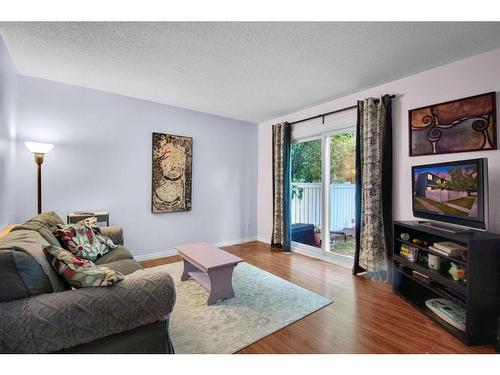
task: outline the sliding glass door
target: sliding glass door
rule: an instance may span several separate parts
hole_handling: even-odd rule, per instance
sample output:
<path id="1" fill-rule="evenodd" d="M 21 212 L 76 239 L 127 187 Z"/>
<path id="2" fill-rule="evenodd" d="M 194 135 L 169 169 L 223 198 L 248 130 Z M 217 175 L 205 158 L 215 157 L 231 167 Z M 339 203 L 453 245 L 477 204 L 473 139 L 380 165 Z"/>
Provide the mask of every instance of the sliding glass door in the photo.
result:
<path id="1" fill-rule="evenodd" d="M 308 140 L 302 140 L 291 145 L 291 215 L 291 219 L 292 241 L 307 247 L 309 251 L 318 252 L 322 246 L 321 231 L 323 210 L 322 203 L 323 188 L 322 179 L 322 139 L 312 139 Z"/>
<path id="2" fill-rule="evenodd" d="M 322 257 L 347 267 L 352 267 L 355 244 L 355 216 L 355 135 L 353 127 L 349 127 L 322 134 L 314 138 L 295 139 L 291 148 L 292 182 L 291 187 L 291 213 L 292 247 L 299 251 Z"/>
<path id="3" fill-rule="evenodd" d="M 355 248 L 355 158 L 356 145 L 355 144 L 355 134 L 353 130 L 349 129 L 334 133 L 329 136 L 330 149 L 329 166 L 330 176 L 328 213 L 329 217 L 330 243 L 328 250 L 340 260 L 345 256 L 350 259 L 343 259 L 344 263 L 348 263 L 353 259 Z"/>

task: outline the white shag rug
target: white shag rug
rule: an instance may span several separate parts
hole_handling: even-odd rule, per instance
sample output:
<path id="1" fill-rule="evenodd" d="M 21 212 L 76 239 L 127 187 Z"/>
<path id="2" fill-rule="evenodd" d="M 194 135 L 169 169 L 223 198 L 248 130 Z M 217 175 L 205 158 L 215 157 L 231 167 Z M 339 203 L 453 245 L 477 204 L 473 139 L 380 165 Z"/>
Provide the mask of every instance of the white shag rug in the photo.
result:
<path id="1" fill-rule="evenodd" d="M 180 281 L 183 266 L 182 262 L 177 262 L 153 268 L 159 270 L 166 270 L 174 279 L 177 292 L 177 300 L 170 321 L 169 331 L 176 353 L 233 353 L 294 322 L 331 303 L 328 299 L 247 263 L 241 263 L 235 268 L 233 276 L 233 287 L 236 296 L 209 306 L 206 304 L 208 292 L 194 280 Z"/>

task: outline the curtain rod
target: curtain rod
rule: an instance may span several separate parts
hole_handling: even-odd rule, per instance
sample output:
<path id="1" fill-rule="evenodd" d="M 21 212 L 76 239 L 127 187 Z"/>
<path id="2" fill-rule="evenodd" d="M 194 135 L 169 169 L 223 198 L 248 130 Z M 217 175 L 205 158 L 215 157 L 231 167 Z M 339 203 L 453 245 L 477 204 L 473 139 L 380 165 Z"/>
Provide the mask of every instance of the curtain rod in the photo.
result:
<path id="1" fill-rule="evenodd" d="M 289 125 L 292 125 L 303 122 L 318 118 L 322 118 L 322 122 L 324 125 L 324 117 L 330 115 L 351 109 L 357 108 L 357 105 L 352 105 L 354 106 L 351 106 L 340 109 L 325 113 L 306 118 L 292 122 L 289 123 Z M 396 97 L 396 95 L 392 95 L 391 94 L 390 99 L 392 99 Z"/>

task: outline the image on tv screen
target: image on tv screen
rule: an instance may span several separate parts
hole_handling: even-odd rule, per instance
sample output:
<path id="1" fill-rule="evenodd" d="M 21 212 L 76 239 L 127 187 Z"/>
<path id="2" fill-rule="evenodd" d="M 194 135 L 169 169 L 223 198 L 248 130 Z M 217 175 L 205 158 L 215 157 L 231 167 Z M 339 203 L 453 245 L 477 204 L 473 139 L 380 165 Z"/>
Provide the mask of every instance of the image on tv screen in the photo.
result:
<path id="1" fill-rule="evenodd" d="M 470 219 L 477 219 L 479 199 L 478 194 L 478 166 L 474 163 L 469 164 L 441 165 L 416 167 L 413 172 L 414 194 L 413 198 L 414 210 L 426 212 L 441 215 L 460 217 L 467 217 Z"/>

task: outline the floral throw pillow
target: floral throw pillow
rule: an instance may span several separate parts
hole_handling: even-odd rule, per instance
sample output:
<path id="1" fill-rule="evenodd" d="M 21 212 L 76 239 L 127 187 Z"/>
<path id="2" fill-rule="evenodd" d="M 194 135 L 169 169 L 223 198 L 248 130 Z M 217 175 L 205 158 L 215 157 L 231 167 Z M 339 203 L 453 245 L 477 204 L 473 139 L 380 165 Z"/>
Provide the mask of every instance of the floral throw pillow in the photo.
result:
<path id="1" fill-rule="evenodd" d="M 95 261 L 99 257 L 107 253 L 117 247 L 110 239 L 100 234 L 100 232 L 98 228 L 92 220 L 86 219 L 75 224 L 65 225 L 60 224 L 58 225 L 55 233 L 63 246 L 65 248 L 73 253 L 79 258 Z"/>
<path id="2" fill-rule="evenodd" d="M 101 230 L 100 229 L 97 225 L 97 221 L 96 217 L 92 217 L 88 218 L 78 222 L 80 224 L 84 224 L 91 227 L 98 241 L 102 243 L 106 246 L 110 248 L 110 250 L 115 249 L 117 246 L 110 238 L 102 234 Z"/>
<path id="3" fill-rule="evenodd" d="M 124 275 L 117 271 L 112 270 L 104 266 L 98 266 L 89 260 L 77 258 L 74 254 L 67 250 L 51 245 L 47 245 L 43 251 L 49 262 L 58 273 L 72 288 L 95 287 L 93 286 L 102 287 L 110 286 L 124 279 Z"/>

